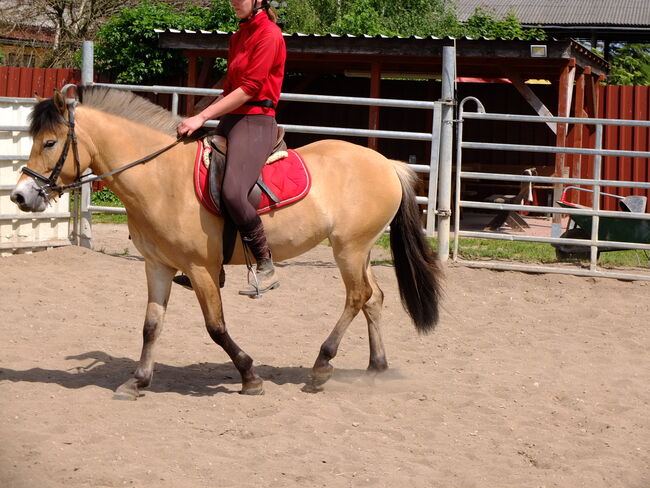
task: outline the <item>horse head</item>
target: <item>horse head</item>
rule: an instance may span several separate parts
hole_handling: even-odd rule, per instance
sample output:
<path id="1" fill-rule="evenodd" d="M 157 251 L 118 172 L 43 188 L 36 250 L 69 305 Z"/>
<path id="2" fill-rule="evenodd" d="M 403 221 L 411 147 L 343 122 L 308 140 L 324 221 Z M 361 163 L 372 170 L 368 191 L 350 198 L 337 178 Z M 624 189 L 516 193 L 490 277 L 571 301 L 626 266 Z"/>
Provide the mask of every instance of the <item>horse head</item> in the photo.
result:
<path id="1" fill-rule="evenodd" d="M 33 142 L 28 162 L 10 196 L 11 200 L 23 211 L 42 212 L 55 193 L 62 193 L 62 187 L 75 181 L 90 163 L 90 155 L 84 143 L 77 140 L 75 129 L 74 116 L 77 100 L 66 98 L 63 92 L 55 90 L 53 98 L 45 99 L 36 96 L 38 101 L 30 115 L 30 132 Z"/>

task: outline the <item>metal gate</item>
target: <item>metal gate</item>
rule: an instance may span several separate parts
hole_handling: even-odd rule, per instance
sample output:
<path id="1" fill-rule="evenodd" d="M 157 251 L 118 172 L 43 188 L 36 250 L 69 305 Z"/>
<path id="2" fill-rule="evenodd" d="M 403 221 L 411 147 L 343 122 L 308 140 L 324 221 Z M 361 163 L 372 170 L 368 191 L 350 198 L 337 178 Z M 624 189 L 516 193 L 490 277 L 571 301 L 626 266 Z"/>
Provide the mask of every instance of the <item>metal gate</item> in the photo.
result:
<path id="1" fill-rule="evenodd" d="M 650 242 L 634 243 L 598 239 L 601 217 L 611 217 L 629 220 L 638 224 L 650 220 L 650 213 L 601 211 L 600 207 L 601 187 L 650 188 L 650 183 L 601 179 L 602 156 L 616 156 L 650 158 L 650 152 L 606 150 L 602 149 L 604 126 L 650 127 L 649 121 L 559 117 L 549 117 L 486 113 L 480 101 L 470 96 L 460 103 L 457 130 L 457 148 L 455 190 L 455 234 L 452 260 L 473 267 L 522 271 L 608 277 L 622 279 L 650 280 L 650 275 L 644 275 L 607 271 L 597 266 L 598 248 L 631 249 L 650 250 Z M 594 155 L 594 173 L 592 179 L 580 179 L 564 177 L 533 176 L 480 172 L 462 171 L 463 149 L 469 149 Z M 463 139 L 463 121 L 470 119 L 484 121 L 510 121 L 528 123 L 582 124 L 595 126 L 596 135 L 594 149 L 550 146 L 542 146 L 472 142 Z M 462 260 L 459 256 L 459 237 L 468 237 L 517 241 L 539 242 L 590 247 L 590 265 L 588 270 L 562 266 L 523 265 L 506 263 Z M 591 216 L 591 239 L 559 238 L 560 227 L 554 223 L 553 237 L 541 237 L 460 230 L 460 213 L 463 208 L 485 209 L 504 211 Z M 561 208 L 557 206 L 534 206 L 461 200 L 461 181 L 471 178 L 477 180 L 542 183 L 555 186 L 555 197 L 563 185 L 593 187 L 593 208 Z M 467 102 L 477 105 L 477 112 L 464 111 Z"/>
<path id="2" fill-rule="evenodd" d="M 0 255 L 30 252 L 34 250 L 70 244 L 69 234 L 70 228 L 69 196 L 65 195 L 51 204 L 46 211 L 39 213 L 22 213 L 10 199 L 10 193 L 14 188 L 22 167 L 28 158 L 32 143 L 28 131 L 27 118 L 37 100 L 30 98 L 12 98 L 0 97 L 0 156 Z"/>
<path id="3" fill-rule="evenodd" d="M 429 186 L 426 196 L 416 196 L 416 203 L 425 206 L 423 211 L 426 217 L 425 234 L 429 237 L 433 237 L 438 227 L 439 244 L 438 249 L 441 260 L 446 260 L 449 253 L 449 235 L 451 211 L 451 177 L 453 134 L 453 85 L 455 77 L 455 47 L 446 45 L 443 49 L 443 77 L 442 100 L 437 102 L 370 98 L 310 95 L 302 94 L 282 94 L 280 100 L 285 101 L 351 105 L 433 110 L 432 131 L 428 133 L 298 125 L 280 124 L 286 131 L 331 136 L 346 136 L 386 138 L 421 141 L 430 145 L 430 164 L 408 164 L 415 172 L 429 174 Z M 106 83 L 93 83 L 93 42 L 84 42 L 82 53 L 82 84 L 139 92 L 162 93 L 172 94 L 172 113 L 177 114 L 178 108 L 179 96 L 186 95 L 218 96 L 223 90 L 165 86 L 119 85 Z M 87 189 L 83 191 L 81 213 L 80 234 L 82 242 L 89 243 L 92 236 L 91 212 L 126 213 L 123 208 L 93 206 L 90 202 L 90 193 Z M 216 127 L 219 121 L 208 121 L 205 127 Z M 439 189 L 438 181 L 447 182 L 441 184 Z"/>

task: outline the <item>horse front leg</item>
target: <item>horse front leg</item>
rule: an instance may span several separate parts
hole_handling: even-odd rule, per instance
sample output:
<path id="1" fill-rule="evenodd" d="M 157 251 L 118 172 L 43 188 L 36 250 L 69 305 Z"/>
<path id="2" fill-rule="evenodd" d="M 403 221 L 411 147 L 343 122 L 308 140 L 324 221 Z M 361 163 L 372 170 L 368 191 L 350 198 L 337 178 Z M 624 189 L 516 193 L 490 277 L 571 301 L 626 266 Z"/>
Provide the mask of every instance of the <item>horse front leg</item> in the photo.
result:
<path id="1" fill-rule="evenodd" d="M 158 263 L 151 263 L 147 261 L 145 265 L 148 291 L 148 300 L 143 331 L 143 346 L 139 363 L 134 376 L 117 388 L 113 398 L 124 400 L 136 400 L 140 395 L 139 389 L 149 386 L 153 375 L 154 361 L 153 350 L 156 342 L 161 333 L 171 288 L 172 278 L 177 270 Z"/>
<path id="2" fill-rule="evenodd" d="M 242 387 L 241 394 L 254 395 L 263 395 L 263 381 L 254 371 L 252 358 L 239 347 L 230 336 L 226 328 L 219 286 L 219 269 L 209 271 L 203 268 L 192 271 L 190 278 L 203 312 L 207 330 L 212 340 L 224 349 L 241 375 L 242 381 Z"/>

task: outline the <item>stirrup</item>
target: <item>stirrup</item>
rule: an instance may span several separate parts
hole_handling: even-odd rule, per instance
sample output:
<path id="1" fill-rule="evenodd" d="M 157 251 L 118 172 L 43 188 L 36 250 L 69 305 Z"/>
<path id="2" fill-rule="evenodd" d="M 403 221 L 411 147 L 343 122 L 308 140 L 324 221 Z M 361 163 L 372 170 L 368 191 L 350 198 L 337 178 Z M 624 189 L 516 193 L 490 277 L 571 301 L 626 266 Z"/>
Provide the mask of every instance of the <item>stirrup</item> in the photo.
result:
<path id="1" fill-rule="evenodd" d="M 239 291 L 240 295 L 248 296 L 250 298 L 260 298 L 262 294 L 268 291 L 279 287 L 280 285 L 279 280 L 275 276 L 275 272 L 273 266 L 272 258 L 270 258 L 271 268 L 271 274 L 266 277 L 270 283 L 260 283 L 265 278 L 265 274 L 269 272 L 269 270 L 265 270 L 260 272 L 261 281 L 258 277 L 257 266 L 253 266 L 248 255 L 248 253 L 245 248 L 245 255 L 248 272 L 248 285 L 246 288 Z"/>
<path id="2" fill-rule="evenodd" d="M 262 294 L 279 287 L 281 282 L 273 276 L 270 277 L 272 280 L 270 284 L 262 284 L 259 282 L 256 271 L 250 270 L 249 274 L 248 287 L 237 292 L 241 295 L 247 296 L 250 298 L 261 298 Z"/>

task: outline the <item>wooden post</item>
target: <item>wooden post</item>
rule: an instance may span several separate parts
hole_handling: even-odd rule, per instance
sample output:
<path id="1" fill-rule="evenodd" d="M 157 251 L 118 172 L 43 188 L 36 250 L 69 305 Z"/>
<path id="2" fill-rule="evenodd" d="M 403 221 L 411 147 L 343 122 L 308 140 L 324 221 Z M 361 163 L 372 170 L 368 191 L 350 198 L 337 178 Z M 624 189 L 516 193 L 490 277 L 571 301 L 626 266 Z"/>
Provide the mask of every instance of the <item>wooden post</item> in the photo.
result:
<path id="1" fill-rule="evenodd" d="M 574 113 L 575 117 L 584 117 L 587 115 L 584 108 L 585 96 L 585 73 L 583 72 L 576 78 L 575 90 Z M 571 162 L 570 167 L 572 177 L 580 178 L 582 174 L 582 168 L 583 156 L 579 154 L 575 154 L 570 157 Z M 578 148 L 583 148 L 583 136 L 584 124 L 575 124 L 572 129 L 572 146 Z M 584 201 L 580 203 L 586 203 L 586 199 L 584 197 Z"/>
<path id="2" fill-rule="evenodd" d="M 558 117 L 566 117 L 569 115 L 569 109 L 571 102 L 575 72 L 575 59 L 572 58 L 562 70 L 559 81 Z M 555 163 L 555 175 L 558 177 L 564 177 L 568 176 L 566 165 L 566 154 L 562 153 L 557 153 Z M 557 123 L 556 146 L 561 147 L 566 147 L 567 127 L 567 123 Z M 562 232 L 561 214 L 555 213 L 553 216 L 551 232 L 553 237 L 559 237 Z M 555 184 L 553 198 L 555 202 L 560 199 L 563 188 L 563 184 Z"/>
<path id="3" fill-rule="evenodd" d="M 193 54 L 188 54 L 188 77 L 187 86 L 194 88 L 196 87 L 197 67 L 197 56 Z M 190 116 L 194 115 L 194 96 L 190 94 L 187 98 L 186 115 Z"/>
<path id="4" fill-rule="evenodd" d="M 371 66 L 371 77 L 370 98 L 380 98 L 381 71 L 381 67 L 379 62 L 373 62 Z M 368 126 L 369 130 L 377 130 L 379 127 L 379 107 L 375 106 L 369 106 L 369 124 Z M 378 140 L 374 137 L 370 137 L 368 140 L 368 147 L 374 150 L 378 150 Z"/>

